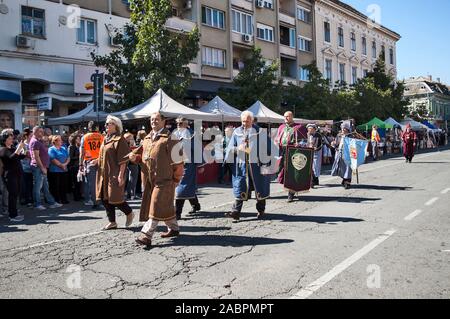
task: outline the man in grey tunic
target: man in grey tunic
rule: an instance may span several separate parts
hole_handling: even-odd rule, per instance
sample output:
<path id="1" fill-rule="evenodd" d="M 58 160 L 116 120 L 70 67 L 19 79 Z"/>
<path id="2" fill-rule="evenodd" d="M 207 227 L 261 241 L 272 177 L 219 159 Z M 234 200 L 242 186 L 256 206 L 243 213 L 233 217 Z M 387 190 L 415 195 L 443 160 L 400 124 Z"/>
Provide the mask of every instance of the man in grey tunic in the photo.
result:
<path id="1" fill-rule="evenodd" d="M 332 176 L 340 176 L 342 179 L 342 184 L 345 189 L 349 189 L 351 184 L 352 174 L 352 170 L 350 166 L 345 163 L 343 156 L 343 147 L 344 137 L 351 134 L 351 127 L 350 122 L 343 122 L 341 125 L 341 132 L 337 135 L 336 140 L 332 142 L 332 146 L 336 148 L 335 159 L 331 172 Z"/>
<path id="2" fill-rule="evenodd" d="M 322 157 L 322 138 L 321 134 L 317 132 L 317 128 L 316 124 L 307 124 L 307 131 L 308 129 L 307 138 L 307 147 L 314 149 L 313 168 L 313 174 L 312 187 L 319 185 L 319 179 L 321 171 Z"/>

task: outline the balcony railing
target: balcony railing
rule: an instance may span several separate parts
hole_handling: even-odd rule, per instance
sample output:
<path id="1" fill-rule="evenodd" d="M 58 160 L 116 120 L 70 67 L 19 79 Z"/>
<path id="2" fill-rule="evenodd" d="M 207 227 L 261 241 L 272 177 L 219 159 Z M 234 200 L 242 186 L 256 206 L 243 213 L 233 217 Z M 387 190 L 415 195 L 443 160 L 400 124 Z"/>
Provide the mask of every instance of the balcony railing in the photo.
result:
<path id="1" fill-rule="evenodd" d="M 197 23 L 188 20 L 182 19 L 178 17 L 172 17 L 167 20 L 166 25 L 167 28 L 175 31 L 182 32 L 190 32 L 195 28 L 196 24 Z"/>
<path id="2" fill-rule="evenodd" d="M 279 16 L 280 22 L 282 22 L 286 23 L 290 25 L 295 25 L 295 14 L 288 13 L 284 12 L 280 9 Z"/>
<path id="3" fill-rule="evenodd" d="M 281 44 L 280 47 L 280 54 L 282 54 L 293 57 L 296 57 L 296 49 L 289 46 L 288 46 Z"/>

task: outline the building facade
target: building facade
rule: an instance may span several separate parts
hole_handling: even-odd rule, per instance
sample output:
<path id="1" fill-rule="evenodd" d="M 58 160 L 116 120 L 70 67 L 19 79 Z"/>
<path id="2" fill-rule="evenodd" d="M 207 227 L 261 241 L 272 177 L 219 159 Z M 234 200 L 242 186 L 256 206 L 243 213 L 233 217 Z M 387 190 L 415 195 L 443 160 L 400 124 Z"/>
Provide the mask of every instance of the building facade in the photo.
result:
<path id="1" fill-rule="evenodd" d="M 174 14 L 165 25 L 175 32 L 187 32 L 197 26 L 201 34 L 199 54 L 189 65 L 193 75 L 193 82 L 187 93 L 185 104 L 192 107 L 199 107 L 215 96 L 220 87 L 232 87 L 232 81 L 245 66 L 244 62 L 254 45 L 259 47 L 267 63 L 280 62 L 279 74 L 285 83 L 300 85 L 308 81 L 309 74 L 305 66 L 316 61 L 320 71 L 334 82 L 340 77 L 350 84 L 370 69 L 384 46 L 388 72 L 396 76 L 395 42 L 401 38 L 398 34 L 382 26 L 369 27 L 363 14 L 337 0 L 171 0 Z M 89 77 L 95 70 L 90 53 L 106 55 L 116 48 L 112 40 L 115 28 L 119 28 L 129 21 L 130 14 L 128 0 L 3 0 L 0 6 L 0 109 L 16 128 L 41 124 L 46 118 L 64 116 L 80 110 L 92 100 L 92 88 Z M 364 52 L 362 45 L 363 37 L 367 44 Z M 372 53 L 372 41 L 376 45 Z M 74 19 L 79 14 L 80 20 Z"/>
<path id="2" fill-rule="evenodd" d="M 315 0 L 315 7 L 316 44 L 317 60 L 317 66 L 325 78 L 329 79 L 332 84 L 345 82 L 350 85 L 355 83 L 359 78 L 363 78 L 367 72 L 372 71 L 376 61 L 380 54 L 384 56 L 386 67 L 386 72 L 397 79 L 396 42 L 400 40 L 400 35 L 381 25 L 376 24 L 365 15 L 359 12 L 350 6 L 338 0 Z"/>
<path id="3" fill-rule="evenodd" d="M 428 120 L 433 120 L 440 128 L 447 128 L 448 122 L 450 119 L 450 90 L 448 86 L 440 82 L 440 80 L 434 81 L 430 75 L 410 78 L 405 80 L 405 90 L 404 97 L 410 101 L 409 107 L 411 111 L 417 110 L 420 106 L 425 106 L 430 117 Z"/>
<path id="4" fill-rule="evenodd" d="M 0 95 L 0 112 L 11 115 L 14 128 L 20 129 L 24 126 L 31 126 L 44 123 L 46 118 L 62 116 L 76 112 L 85 107 L 88 102 L 92 101 L 92 88 L 87 86 L 90 81 L 90 75 L 96 70 L 89 53 L 93 52 L 104 55 L 112 51 L 115 47 L 111 40 L 111 33 L 114 27 L 122 27 L 129 19 L 129 12 L 122 0 L 99 0 L 95 1 L 79 0 L 3 0 L 0 6 L 0 73 L 0 88 L 7 97 Z M 77 8 L 69 6 L 73 4 L 79 6 L 79 13 Z M 79 14 L 81 19 L 75 19 Z"/>
<path id="5" fill-rule="evenodd" d="M 190 65 L 194 78 L 192 86 L 188 93 L 190 99 L 187 104 L 194 107 L 199 106 L 214 97 L 219 87 L 230 87 L 233 80 L 245 66 L 244 61 L 250 53 L 253 46 L 259 47 L 265 60 L 270 64 L 277 60 L 280 64 L 280 73 L 285 83 L 300 84 L 307 79 L 307 71 L 302 67 L 313 62 L 315 58 L 313 1 L 307 0 L 206 0 L 172 0 L 174 11 L 178 18 L 171 18 L 180 25 L 184 22 L 185 28 L 178 28 L 190 31 L 189 22 L 196 24 L 201 32 L 200 51 L 196 61 Z"/>

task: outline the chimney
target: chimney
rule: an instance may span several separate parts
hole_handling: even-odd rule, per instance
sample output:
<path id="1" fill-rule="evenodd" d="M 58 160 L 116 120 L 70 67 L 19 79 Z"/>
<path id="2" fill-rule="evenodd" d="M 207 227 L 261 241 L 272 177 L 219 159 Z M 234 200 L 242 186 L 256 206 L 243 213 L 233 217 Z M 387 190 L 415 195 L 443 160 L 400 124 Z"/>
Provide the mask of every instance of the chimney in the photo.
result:
<path id="1" fill-rule="evenodd" d="M 441 81 L 439 77 L 437 79 L 438 84 L 439 83 L 441 83 Z"/>
<path id="2" fill-rule="evenodd" d="M 432 75 L 427 76 L 429 77 L 429 81 L 432 82 L 433 81 L 432 76 Z"/>

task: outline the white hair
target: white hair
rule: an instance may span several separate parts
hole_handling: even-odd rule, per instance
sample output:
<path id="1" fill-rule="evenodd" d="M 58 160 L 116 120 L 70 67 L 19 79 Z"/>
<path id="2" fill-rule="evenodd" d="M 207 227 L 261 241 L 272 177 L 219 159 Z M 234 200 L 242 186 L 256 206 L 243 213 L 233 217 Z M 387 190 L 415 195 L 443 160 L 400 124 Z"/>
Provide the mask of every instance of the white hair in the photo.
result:
<path id="1" fill-rule="evenodd" d="M 253 121 L 254 117 L 254 114 L 252 112 L 248 111 L 243 111 L 241 114 L 241 120 L 247 117 L 250 117 Z"/>
<path id="2" fill-rule="evenodd" d="M 114 123 L 116 127 L 117 132 L 118 134 L 122 134 L 123 130 L 123 126 L 121 120 L 117 117 L 110 115 L 108 115 L 106 119 L 106 123 L 107 122 L 109 121 Z"/>

